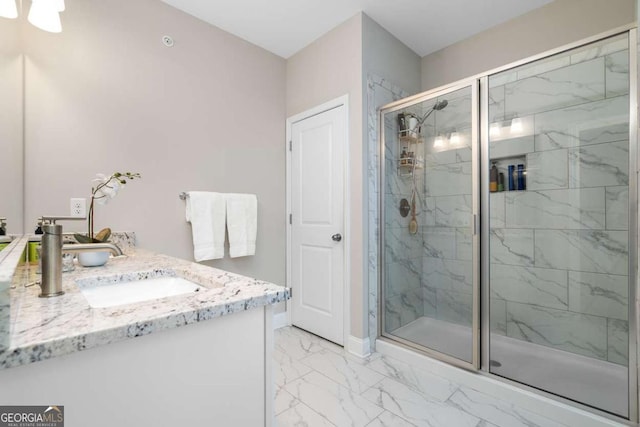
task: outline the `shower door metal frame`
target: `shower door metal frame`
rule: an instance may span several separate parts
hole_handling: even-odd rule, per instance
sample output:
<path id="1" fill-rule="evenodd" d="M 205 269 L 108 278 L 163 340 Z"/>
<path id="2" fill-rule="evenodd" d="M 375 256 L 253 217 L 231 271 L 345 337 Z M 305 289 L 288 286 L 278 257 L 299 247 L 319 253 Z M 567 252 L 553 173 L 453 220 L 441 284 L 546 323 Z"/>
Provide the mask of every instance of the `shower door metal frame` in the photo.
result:
<path id="1" fill-rule="evenodd" d="M 480 232 L 480 198 L 478 180 L 480 155 L 479 148 L 479 83 L 478 78 L 470 78 L 388 104 L 380 108 L 378 113 L 379 135 L 379 228 L 378 291 L 378 326 L 379 336 L 388 339 L 424 353 L 434 358 L 456 366 L 475 371 L 480 370 L 480 262 L 479 258 Z M 385 172 L 385 138 L 384 115 L 468 87 L 471 87 L 471 131 L 472 195 L 471 231 L 472 235 L 472 336 L 472 359 L 471 363 L 462 360 L 455 357 L 390 334 L 385 331 L 384 288 L 386 269 L 383 261 L 385 244 L 385 191 L 386 187 Z"/>
<path id="2" fill-rule="evenodd" d="M 378 264 L 378 333 L 380 338 L 417 350 L 439 360 L 467 369 L 473 370 L 496 381 L 503 382 L 548 398 L 619 422 L 627 419 L 552 393 L 491 373 L 489 369 L 490 352 L 489 271 L 489 187 L 481 184 L 489 181 L 489 164 L 488 79 L 491 75 L 625 33 L 628 39 L 629 58 L 629 171 L 628 276 L 629 280 L 628 329 L 629 352 L 628 357 L 628 377 L 629 423 L 639 422 L 638 357 L 638 313 L 636 309 L 636 299 L 640 293 L 638 289 L 640 282 L 638 275 L 638 244 L 640 237 L 638 214 L 638 178 L 640 162 L 638 144 L 638 30 L 635 24 L 629 24 L 519 60 L 447 85 L 443 86 L 385 105 L 379 109 L 379 241 Z M 476 136 L 476 149 L 473 153 L 473 162 L 480 167 L 473 169 L 473 176 L 479 176 L 479 181 L 473 191 L 479 198 L 479 213 L 476 209 L 476 198 L 474 197 L 474 215 L 479 215 L 479 234 L 474 234 L 474 252 L 473 363 L 466 363 L 455 358 L 384 333 L 383 287 L 384 283 L 384 228 L 385 168 L 384 113 L 389 113 L 468 85 L 473 82 L 479 87 L 479 100 L 473 104 L 472 111 Z"/>

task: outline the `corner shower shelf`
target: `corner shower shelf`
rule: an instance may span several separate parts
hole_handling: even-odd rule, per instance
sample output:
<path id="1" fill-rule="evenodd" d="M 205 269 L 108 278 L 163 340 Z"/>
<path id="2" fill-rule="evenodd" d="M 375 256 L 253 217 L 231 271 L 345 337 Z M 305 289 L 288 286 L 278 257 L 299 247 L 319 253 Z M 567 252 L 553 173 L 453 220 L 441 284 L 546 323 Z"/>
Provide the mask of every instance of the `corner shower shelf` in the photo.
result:
<path id="1" fill-rule="evenodd" d="M 424 142 L 424 138 L 420 134 L 416 135 L 412 135 L 410 131 L 400 131 L 398 135 L 398 138 L 400 143 L 409 144 L 415 144 L 422 143 Z"/>

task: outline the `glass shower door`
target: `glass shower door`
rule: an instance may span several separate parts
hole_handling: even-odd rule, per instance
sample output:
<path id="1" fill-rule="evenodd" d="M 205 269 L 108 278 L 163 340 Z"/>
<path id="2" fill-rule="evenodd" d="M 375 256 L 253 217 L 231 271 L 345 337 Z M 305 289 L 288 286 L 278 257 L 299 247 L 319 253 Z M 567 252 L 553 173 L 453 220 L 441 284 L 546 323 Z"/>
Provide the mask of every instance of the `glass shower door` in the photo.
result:
<path id="1" fill-rule="evenodd" d="M 478 165 L 477 122 L 478 86 L 475 80 L 466 84 L 401 103 L 394 104 L 381 111 L 382 165 L 381 248 L 381 330 L 383 336 L 419 349 L 460 366 L 477 368 L 479 364 L 477 350 L 479 335 L 477 228 L 474 215 L 478 210 L 477 171 Z"/>
<path id="2" fill-rule="evenodd" d="M 488 78 L 489 157 L 489 212 L 489 285 L 490 329 L 489 372 L 628 418 L 629 298 L 634 269 L 629 257 L 629 201 L 630 178 L 629 75 L 629 36 L 625 34 L 493 75 Z"/>

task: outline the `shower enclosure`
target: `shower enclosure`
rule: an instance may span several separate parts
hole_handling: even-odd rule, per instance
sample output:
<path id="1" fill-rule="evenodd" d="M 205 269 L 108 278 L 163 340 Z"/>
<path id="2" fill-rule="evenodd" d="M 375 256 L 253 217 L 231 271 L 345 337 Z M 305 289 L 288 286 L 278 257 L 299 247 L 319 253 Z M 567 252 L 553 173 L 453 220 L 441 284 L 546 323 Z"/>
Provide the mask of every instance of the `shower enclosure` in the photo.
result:
<path id="1" fill-rule="evenodd" d="M 380 110 L 380 301 L 379 324 L 380 336 L 453 364 L 512 382 L 605 413 L 637 421 L 636 331 L 635 327 L 637 196 L 636 138 L 636 76 L 635 29 L 557 51 L 551 54 L 389 104 Z"/>

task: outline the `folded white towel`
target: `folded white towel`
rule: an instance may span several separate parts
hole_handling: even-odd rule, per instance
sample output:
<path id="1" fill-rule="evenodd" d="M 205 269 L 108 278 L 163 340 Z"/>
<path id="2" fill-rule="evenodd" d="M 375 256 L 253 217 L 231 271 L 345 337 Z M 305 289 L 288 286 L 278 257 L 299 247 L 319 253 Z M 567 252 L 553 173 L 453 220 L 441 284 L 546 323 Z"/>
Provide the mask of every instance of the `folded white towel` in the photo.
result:
<path id="1" fill-rule="evenodd" d="M 188 195 L 186 202 L 186 220 L 192 224 L 192 231 L 194 250 L 194 257 L 196 261 L 224 258 L 225 225 L 226 205 L 224 194 L 219 193 L 191 191 Z"/>
<path id="2" fill-rule="evenodd" d="M 257 197 L 252 194 L 226 194 L 227 227 L 230 247 L 230 257 L 232 258 L 253 255 L 255 254 L 255 248 L 257 229 Z"/>

